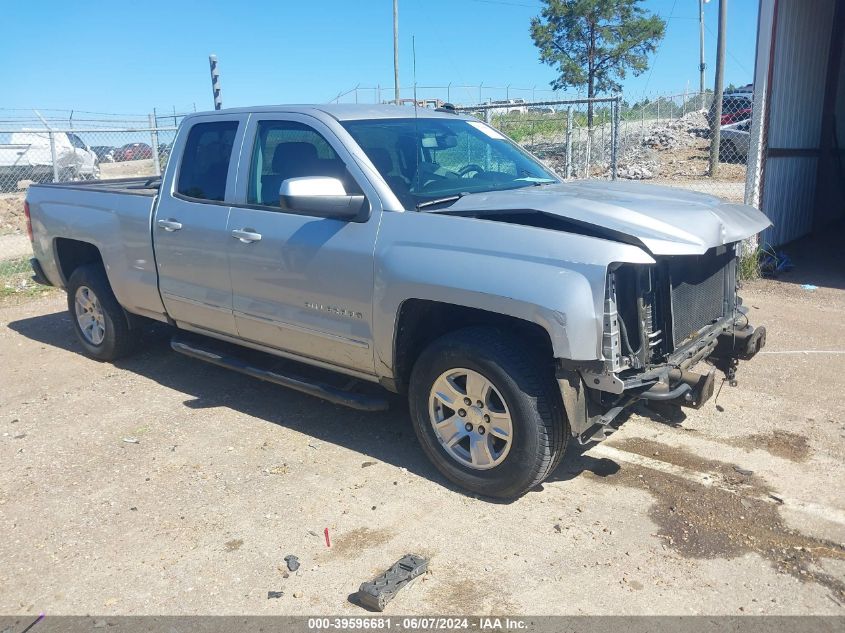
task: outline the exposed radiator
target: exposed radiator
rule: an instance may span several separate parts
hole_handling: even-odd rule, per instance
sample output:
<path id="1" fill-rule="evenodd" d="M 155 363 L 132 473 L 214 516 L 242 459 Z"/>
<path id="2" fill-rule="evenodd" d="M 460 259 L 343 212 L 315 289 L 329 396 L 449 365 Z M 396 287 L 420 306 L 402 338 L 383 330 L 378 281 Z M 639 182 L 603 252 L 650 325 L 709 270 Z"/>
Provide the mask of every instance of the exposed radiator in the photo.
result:
<path id="1" fill-rule="evenodd" d="M 669 260 L 669 275 L 672 322 L 672 336 L 675 349 L 697 334 L 700 330 L 732 312 L 735 306 L 736 266 L 735 252 L 733 246 L 729 246 L 722 252 L 715 248 L 700 256 L 676 257 Z"/>

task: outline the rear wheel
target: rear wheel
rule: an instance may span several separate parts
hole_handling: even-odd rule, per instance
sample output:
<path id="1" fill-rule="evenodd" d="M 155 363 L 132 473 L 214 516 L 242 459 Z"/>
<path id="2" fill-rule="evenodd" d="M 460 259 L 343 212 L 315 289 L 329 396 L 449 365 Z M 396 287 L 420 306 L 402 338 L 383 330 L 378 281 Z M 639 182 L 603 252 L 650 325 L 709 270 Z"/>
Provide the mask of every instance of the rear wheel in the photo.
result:
<path id="1" fill-rule="evenodd" d="M 463 488 L 491 497 L 512 498 L 521 495 L 544 480 L 558 464 L 564 452 L 567 434 L 565 417 L 550 361 L 519 339 L 495 328 L 479 327 L 460 330 L 443 336 L 422 352 L 412 371 L 409 396 L 415 431 L 424 451 L 442 474 Z"/>
<path id="2" fill-rule="evenodd" d="M 732 141 L 727 140 L 720 143 L 719 154 L 719 161 L 726 163 L 734 163 L 738 161 L 737 149 Z"/>
<path id="3" fill-rule="evenodd" d="M 98 360 L 108 361 L 117 359 L 130 353 L 134 349 L 137 339 L 136 332 L 130 328 L 128 317 L 114 296 L 104 270 L 99 265 L 90 264 L 78 267 L 72 274 L 67 285 L 68 308 L 71 315 L 75 332 L 87 355 Z"/>

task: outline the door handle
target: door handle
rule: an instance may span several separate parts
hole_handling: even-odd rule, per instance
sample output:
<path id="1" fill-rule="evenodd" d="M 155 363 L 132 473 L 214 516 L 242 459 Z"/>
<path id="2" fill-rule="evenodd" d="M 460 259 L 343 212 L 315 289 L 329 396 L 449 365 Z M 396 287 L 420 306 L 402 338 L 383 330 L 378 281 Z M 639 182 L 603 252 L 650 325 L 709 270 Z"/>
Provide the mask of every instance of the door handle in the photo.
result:
<path id="1" fill-rule="evenodd" d="M 177 231 L 182 229 L 182 224 L 174 219 L 168 219 L 166 220 L 158 220 L 157 223 L 158 226 L 169 232 Z"/>
<path id="2" fill-rule="evenodd" d="M 250 243 L 262 240 L 262 235 L 251 230 L 247 229 L 238 229 L 231 232 L 232 237 L 236 238 L 243 243 Z"/>

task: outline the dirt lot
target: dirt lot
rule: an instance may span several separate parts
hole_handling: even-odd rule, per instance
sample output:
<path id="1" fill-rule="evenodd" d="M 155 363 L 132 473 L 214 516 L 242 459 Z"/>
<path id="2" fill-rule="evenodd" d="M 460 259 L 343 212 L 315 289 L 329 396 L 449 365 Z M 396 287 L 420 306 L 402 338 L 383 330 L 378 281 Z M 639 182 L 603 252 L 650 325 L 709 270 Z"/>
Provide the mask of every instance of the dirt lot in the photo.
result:
<path id="1" fill-rule="evenodd" d="M 740 368 L 738 388 L 726 386 L 703 409 L 667 419 L 641 408 L 607 442 L 584 449 L 571 445 L 564 462 L 545 485 L 513 503 L 494 503 L 465 495 L 449 486 L 422 457 L 401 401 L 384 415 L 353 412 L 172 354 L 162 333 L 151 334 L 141 354 L 112 366 L 82 357 L 58 294 L 0 309 L 0 588 L 0 613 L 103 614 L 363 614 L 347 598 L 359 585 L 409 551 L 431 557 L 430 573 L 399 594 L 387 613 L 564 614 L 842 614 L 845 609 L 845 406 L 841 400 L 845 355 L 840 328 L 845 314 L 845 283 L 840 269 L 817 265 L 796 255 L 797 270 L 778 281 L 755 282 L 743 291 L 753 319 L 770 327 L 766 351 Z M 304 563 L 297 573 L 285 574 L 284 556 L 293 553 Z M 284 591 L 282 598 L 268 600 L 267 591 Z M 815 292 L 800 288 L 805 281 L 819 285 Z M 330 529 L 331 549 L 324 542 L 323 529 Z M 815 256 L 836 251 L 810 247 Z"/>

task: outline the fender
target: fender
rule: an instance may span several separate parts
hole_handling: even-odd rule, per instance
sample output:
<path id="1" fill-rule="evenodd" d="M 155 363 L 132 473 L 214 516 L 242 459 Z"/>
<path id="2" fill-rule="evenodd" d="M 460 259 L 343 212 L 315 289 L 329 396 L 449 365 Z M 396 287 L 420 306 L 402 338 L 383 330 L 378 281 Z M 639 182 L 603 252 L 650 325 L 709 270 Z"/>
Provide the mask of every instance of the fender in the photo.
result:
<path id="1" fill-rule="evenodd" d="M 614 262 L 655 263 L 649 254 L 638 247 L 598 238 L 540 228 L 462 217 L 411 211 L 384 213 L 376 247 L 373 325 L 377 374 L 393 378 L 393 351 L 397 315 L 402 302 L 408 299 L 430 300 L 503 314 L 538 324 L 549 334 L 555 357 L 573 360 L 593 360 L 601 358 L 601 344 L 604 294 L 608 266 Z"/>

